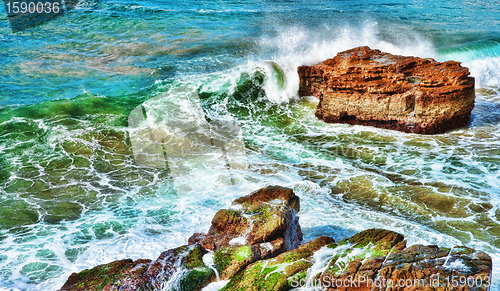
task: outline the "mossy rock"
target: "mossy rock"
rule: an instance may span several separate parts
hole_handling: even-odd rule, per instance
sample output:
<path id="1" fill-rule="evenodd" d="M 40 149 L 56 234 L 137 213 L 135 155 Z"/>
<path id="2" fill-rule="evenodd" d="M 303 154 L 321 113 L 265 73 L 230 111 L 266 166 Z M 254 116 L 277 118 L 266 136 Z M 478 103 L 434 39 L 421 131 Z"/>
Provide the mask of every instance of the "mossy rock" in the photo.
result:
<path id="1" fill-rule="evenodd" d="M 326 247 L 334 252 L 327 261 L 326 270 L 323 272 L 322 277 L 339 277 L 353 275 L 351 273 L 358 269 L 364 263 L 366 263 L 366 268 L 370 269 L 368 265 L 376 265 L 378 261 L 383 260 L 391 250 L 395 246 L 404 240 L 403 236 L 397 233 L 391 231 L 380 229 L 369 229 L 339 242 L 338 245 L 333 243 Z"/>
<path id="2" fill-rule="evenodd" d="M 126 260 L 115 261 L 111 263 L 97 266 L 91 269 L 85 270 L 78 273 L 73 273 L 68 279 L 61 289 L 62 290 L 82 291 L 87 290 L 102 290 L 106 287 L 108 287 L 121 277 L 123 274 L 134 262 L 130 259 L 124 259 Z"/>
<path id="3" fill-rule="evenodd" d="M 198 245 L 183 246 L 163 252 L 156 261 L 142 260 L 133 261 L 129 259 L 117 261 L 72 274 L 64 285 L 61 290 L 81 291 L 86 290 L 117 290 L 126 286 L 132 290 L 147 290 L 154 289 L 157 282 L 167 282 L 176 272 L 181 272 L 183 278 L 180 278 L 179 285 L 181 290 L 200 290 L 211 282 L 215 276 L 215 272 L 203 263 L 203 256 L 208 252 Z"/>
<path id="4" fill-rule="evenodd" d="M 376 245 L 377 249 L 390 251 L 389 250 L 393 247 L 400 242 L 404 240 L 404 238 L 401 234 L 394 232 L 382 229 L 368 229 L 357 234 L 340 242 L 339 241 L 339 245 L 350 243 L 357 247 L 364 247 L 370 244 Z"/>
<path id="5" fill-rule="evenodd" d="M 244 245 L 246 246 L 230 246 L 224 247 L 218 250 L 214 254 L 214 263 L 219 274 L 222 280 L 225 280 L 230 278 L 243 269 L 248 265 L 257 259 L 253 254 L 251 246 Z"/>
<path id="6" fill-rule="evenodd" d="M 312 261 L 312 257 L 315 251 L 319 250 L 320 248 L 333 242 L 333 239 L 328 237 L 320 237 L 298 248 L 288 252 L 283 253 L 274 258 L 266 260 L 261 260 L 251 264 L 231 278 L 230 280 L 222 290 L 232 291 L 255 290 L 287 290 L 291 288 L 292 281 L 289 279 L 296 275 L 305 272 L 313 265 Z"/>
<path id="7" fill-rule="evenodd" d="M 198 245 L 194 245 L 192 248 L 182 260 L 182 266 L 187 269 L 204 268 L 205 266 L 204 262 L 203 261 L 203 256 L 208 252 L 202 248 L 202 247 Z M 184 252 L 187 251 L 187 246 L 184 251 Z"/>
<path id="8" fill-rule="evenodd" d="M 227 291 L 264 290 L 284 290 L 285 286 L 287 286 L 287 275 L 283 273 L 277 272 L 279 265 L 267 266 L 265 265 L 271 261 L 268 260 L 264 261 L 259 261 L 247 267 L 246 269 L 234 276 L 222 290 Z"/>
<path id="9" fill-rule="evenodd" d="M 202 267 L 193 269 L 186 274 L 180 281 L 180 287 L 181 291 L 187 291 L 200 290 L 211 282 L 215 276 L 215 272 L 211 268 L 205 267 Z"/>

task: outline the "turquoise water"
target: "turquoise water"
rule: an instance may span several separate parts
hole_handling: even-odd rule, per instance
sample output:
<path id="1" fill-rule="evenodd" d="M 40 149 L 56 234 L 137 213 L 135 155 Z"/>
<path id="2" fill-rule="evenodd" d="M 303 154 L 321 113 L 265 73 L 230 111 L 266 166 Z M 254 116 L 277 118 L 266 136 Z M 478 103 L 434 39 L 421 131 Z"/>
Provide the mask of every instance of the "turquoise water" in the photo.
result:
<path id="1" fill-rule="evenodd" d="M 0 290 L 57 290 L 71 273 L 120 258 L 156 258 L 163 250 L 185 244 L 191 233 L 207 231 L 213 214 L 236 198 L 272 183 L 292 187 L 301 198 L 301 223 L 307 240 L 322 234 L 339 239 L 370 227 L 388 228 L 404 234 L 411 243 L 470 246 L 492 254 L 496 280 L 500 282 L 500 78 L 500 5 L 495 1 L 263 1 L 190 1 L 83 1 L 67 15 L 24 32 L 12 33 L 3 7 L 0 12 Z M 469 127 L 441 135 L 421 136 L 359 126 L 325 124 L 314 117 L 315 98 L 298 98 L 297 65 L 313 64 L 360 44 L 392 53 L 464 62 L 476 79 L 476 104 Z M 223 120 L 235 126 L 240 146 L 229 153 L 240 166 L 229 170 L 213 160 L 189 160 L 193 173 L 141 163 L 134 156 L 133 133 L 128 117 L 138 105 L 157 121 L 171 113 L 163 104 L 189 104 L 187 112 L 199 110 L 209 120 Z M 175 157 L 187 161 L 183 154 Z"/>

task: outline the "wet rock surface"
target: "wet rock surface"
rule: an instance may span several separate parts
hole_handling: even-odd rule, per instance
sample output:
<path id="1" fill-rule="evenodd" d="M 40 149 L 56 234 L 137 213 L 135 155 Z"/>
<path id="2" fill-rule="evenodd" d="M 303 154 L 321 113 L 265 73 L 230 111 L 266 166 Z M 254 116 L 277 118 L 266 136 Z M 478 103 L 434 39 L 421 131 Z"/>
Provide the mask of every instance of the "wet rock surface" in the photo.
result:
<path id="1" fill-rule="evenodd" d="M 466 126 L 469 122 L 475 99 L 474 86 L 474 78 L 470 77 L 468 68 L 460 66 L 460 63 L 452 61 L 440 62 L 430 59 L 394 55 L 371 49 L 365 46 L 356 48 L 339 53 L 336 57 L 312 66 L 299 66 L 298 71 L 300 80 L 299 87 L 299 96 L 316 96 L 320 101 L 317 107 L 316 116 L 328 123 L 342 123 L 366 125 L 408 132 L 426 134 L 435 134 Z"/>
<path id="2" fill-rule="evenodd" d="M 254 245 L 260 248 L 259 243 L 279 241 L 274 244 L 283 246 L 283 250 L 295 249 L 302 240 L 302 235 L 296 214 L 300 209 L 299 198 L 294 194 L 292 189 L 276 186 L 266 187 L 246 196 L 236 199 L 228 210 L 223 209 L 216 213 L 212 221 L 212 225 L 206 236 L 202 238 L 199 242 L 205 249 L 214 251 L 218 249 L 222 246 L 235 244 Z"/>
<path id="3" fill-rule="evenodd" d="M 214 252 L 214 260 L 216 267 L 220 274 L 220 278 L 224 280 L 229 279 L 249 264 L 255 261 L 272 257 L 289 250 L 295 249 L 302 242 L 302 234 L 296 213 L 300 210 L 299 199 L 291 189 L 278 186 L 271 186 L 259 190 L 247 196 L 236 199 L 228 210 L 223 209 L 216 213 L 212 221 L 212 225 L 206 236 L 195 234 L 199 244 L 206 249 Z"/>
<path id="4" fill-rule="evenodd" d="M 332 253 L 323 263 L 328 266 L 322 272 L 315 275 L 315 279 L 319 279 L 328 290 L 488 290 L 492 266 L 491 258 L 485 253 L 468 248 L 458 246 L 451 249 L 431 245 L 427 246 L 417 245 L 406 247 L 406 242 L 400 234 L 390 231 L 379 229 L 370 229 L 338 243 L 329 245 Z"/>
<path id="5" fill-rule="evenodd" d="M 169 290 L 169 288 L 180 290 L 199 290 L 211 282 L 215 277 L 215 271 L 203 263 L 203 255 L 208 252 L 198 245 L 191 246 L 183 246 L 163 252 L 155 261 L 139 259 L 134 262 L 130 259 L 117 261 L 95 267 L 89 270 L 85 270 L 79 273 L 73 273 L 60 290 L 70 290 L 74 291 L 93 290 Z"/>
<path id="6" fill-rule="evenodd" d="M 229 209 L 220 211 L 215 215 L 210 229 L 207 234 L 196 233 L 190 238 L 188 245 L 165 251 L 155 260 L 120 260 L 72 274 L 60 290 L 201 290 L 212 282 L 228 280 L 222 290 L 288 290 L 299 287 L 319 287 L 330 290 L 488 290 L 492 267 L 492 260 L 487 254 L 462 246 L 447 249 L 432 245 L 428 246 L 418 245 L 407 247 L 403 236 L 395 232 L 381 229 L 370 229 L 338 242 L 329 237 L 323 236 L 301 245 L 302 235 L 298 221 L 299 199 L 290 189 L 272 185 L 235 200 Z"/>
<path id="7" fill-rule="evenodd" d="M 484 253 L 464 247 L 455 247 L 451 249 L 419 245 L 407 247 L 403 235 L 391 231 L 380 229 L 369 229 L 336 243 L 330 237 L 321 237 L 303 245 L 296 249 L 267 260 L 258 261 L 250 265 L 233 277 L 222 290 L 288 290 L 299 287 L 308 287 L 312 290 L 448 290 L 488 290 L 492 264 L 491 258 Z"/>
<path id="8" fill-rule="evenodd" d="M 333 239 L 329 237 L 320 237 L 310 242 L 305 244 L 294 250 L 281 254 L 277 257 L 266 260 L 261 260 L 250 265 L 233 277 L 222 290 L 288 290 L 294 287 L 298 287 L 300 284 L 292 284 L 299 281 L 307 277 L 308 269 L 312 267 L 314 262 L 313 257 L 315 251 L 328 244 L 333 242 Z"/>

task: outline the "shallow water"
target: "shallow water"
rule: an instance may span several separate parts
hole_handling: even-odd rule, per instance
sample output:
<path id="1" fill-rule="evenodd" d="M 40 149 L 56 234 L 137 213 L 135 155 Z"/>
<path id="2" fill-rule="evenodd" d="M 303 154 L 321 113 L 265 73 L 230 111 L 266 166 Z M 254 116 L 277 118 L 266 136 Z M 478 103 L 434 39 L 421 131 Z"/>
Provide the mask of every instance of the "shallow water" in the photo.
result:
<path id="1" fill-rule="evenodd" d="M 73 12 L 38 27 L 12 34 L 4 11 L 0 11 L 0 68 L 2 80 L 0 89 L 0 290 L 57 290 L 71 273 L 120 258 L 156 258 L 163 250 L 185 244 L 191 233 L 207 231 L 213 214 L 236 198 L 273 183 L 293 188 L 301 198 L 300 221 L 307 241 L 321 234 L 340 239 L 374 226 L 399 231 L 412 243 L 437 244 L 444 246 L 466 245 L 493 255 L 496 281 L 500 282 L 500 27 L 500 9 L 495 1 L 443 1 L 389 1 L 356 1 L 279 1 L 250 3 L 241 1 L 179 1 L 172 3 L 157 1 L 82 1 Z M 390 53 L 462 61 L 476 79 L 476 104 L 469 127 L 439 135 L 424 136 L 359 126 L 325 124 L 314 117 L 315 98 L 298 98 L 297 65 L 317 63 L 343 50 L 364 44 Z M 227 125 L 238 139 L 226 150 L 209 143 L 194 145 L 191 150 L 211 151 L 202 158 L 175 152 L 176 147 L 168 148 L 170 155 L 159 164 L 145 164 L 134 157 L 134 135 L 149 122 L 164 128 L 178 116 L 185 116 L 190 128 L 176 142 L 189 142 L 195 134 L 201 141 L 205 135 L 228 143 Z M 139 106 L 149 118 L 131 127 L 130 114 Z M 174 165 L 172 161 L 186 163 L 189 169 Z"/>

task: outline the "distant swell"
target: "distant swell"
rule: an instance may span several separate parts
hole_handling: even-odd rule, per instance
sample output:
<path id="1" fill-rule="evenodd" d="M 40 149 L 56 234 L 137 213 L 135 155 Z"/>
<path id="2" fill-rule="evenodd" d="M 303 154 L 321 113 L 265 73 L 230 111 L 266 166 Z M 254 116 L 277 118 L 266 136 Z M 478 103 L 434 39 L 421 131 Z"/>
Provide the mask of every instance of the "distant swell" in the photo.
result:
<path id="1" fill-rule="evenodd" d="M 496 89 L 500 88 L 500 44 L 497 42 L 485 41 L 487 42 L 457 48 L 451 52 L 447 52 L 438 57 L 442 60 L 453 60 L 463 62 L 463 65 L 469 67 L 471 72 L 471 76 L 475 77 L 476 84 L 476 88 L 482 88 L 486 89 L 491 88 Z"/>

